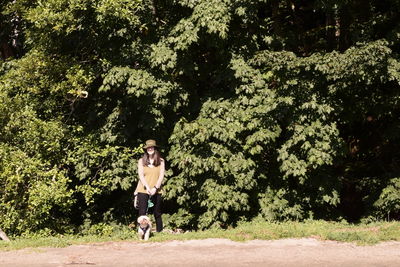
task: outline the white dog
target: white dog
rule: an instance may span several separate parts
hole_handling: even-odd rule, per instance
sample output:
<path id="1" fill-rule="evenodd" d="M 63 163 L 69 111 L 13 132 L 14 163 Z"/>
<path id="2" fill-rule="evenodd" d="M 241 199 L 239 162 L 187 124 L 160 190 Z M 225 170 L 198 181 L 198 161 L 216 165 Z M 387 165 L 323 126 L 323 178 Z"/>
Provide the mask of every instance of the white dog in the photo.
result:
<path id="1" fill-rule="evenodd" d="M 140 239 L 148 240 L 150 235 L 151 229 L 152 227 L 151 222 L 148 216 L 140 216 L 137 220 L 137 221 L 139 224 L 138 231 L 138 235 Z"/>

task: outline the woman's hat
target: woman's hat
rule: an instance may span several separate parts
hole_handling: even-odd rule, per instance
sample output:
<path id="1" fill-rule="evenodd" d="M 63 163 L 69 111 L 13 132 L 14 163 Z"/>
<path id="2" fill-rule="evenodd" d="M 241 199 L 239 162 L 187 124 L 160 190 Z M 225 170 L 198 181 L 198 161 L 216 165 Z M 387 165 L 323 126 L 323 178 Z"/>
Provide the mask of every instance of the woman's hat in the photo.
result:
<path id="1" fill-rule="evenodd" d="M 149 141 L 148 139 L 145 143 L 145 146 L 142 148 L 146 149 L 150 147 L 157 147 L 156 141 L 151 139 Z"/>

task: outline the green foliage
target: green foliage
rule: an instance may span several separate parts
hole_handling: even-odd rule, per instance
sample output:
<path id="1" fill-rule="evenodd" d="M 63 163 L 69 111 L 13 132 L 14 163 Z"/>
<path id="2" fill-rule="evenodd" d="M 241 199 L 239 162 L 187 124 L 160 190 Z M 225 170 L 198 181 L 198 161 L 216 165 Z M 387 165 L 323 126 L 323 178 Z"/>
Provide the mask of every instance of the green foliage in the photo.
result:
<path id="1" fill-rule="evenodd" d="M 32 192 L 19 190 L 23 200 L 10 203 L 5 199 L 1 204 L 12 219 L 6 219 L 2 228 L 11 233 L 18 234 L 25 231 L 37 231 L 46 226 L 60 232 L 63 225 L 70 227 L 72 223 L 78 224 L 85 218 L 91 218 L 94 224 L 104 216 L 97 214 L 103 212 L 104 198 L 109 197 L 119 190 L 130 190 L 136 182 L 136 161 L 142 151 L 138 148 L 132 150 L 120 144 L 130 138 L 129 143 L 136 147 L 142 141 L 141 137 L 126 136 L 125 122 L 118 122 L 127 116 L 124 109 L 133 103 L 126 102 L 122 105 L 107 102 L 106 91 L 99 90 L 100 96 L 96 95 L 98 88 L 92 84 L 98 82 L 100 75 L 99 70 L 107 71 L 116 55 L 114 51 L 109 51 L 110 47 L 124 48 L 118 58 L 124 58 L 132 41 L 132 36 L 138 34 L 137 30 L 143 26 L 135 14 L 144 10 L 142 3 L 133 1 L 53 1 L 32 3 L 21 1 L 8 6 L 7 13 L 17 12 L 25 17 L 23 22 L 26 29 L 26 46 L 32 48 L 22 59 L 2 64 L 1 90 L 2 104 L 1 141 L 12 152 L 20 153 L 33 160 L 32 164 L 23 161 L 30 173 L 38 175 L 38 184 L 34 183 L 32 178 L 24 173 L 16 176 L 25 183 L 20 188 L 32 188 Z M 155 91 L 155 107 L 150 115 L 157 114 L 156 123 L 166 116 L 157 109 L 158 105 L 166 106 L 167 96 L 175 86 L 171 85 L 165 87 L 165 92 Z M 124 195 L 120 200 L 109 202 L 126 210 L 130 204 Z M 26 215 L 29 199 L 36 208 L 34 215 Z M 8 162 L 2 161 L 1 168 L 9 175 L 15 168 L 9 169 Z M 53 183 L 48 182 L 50 174 L 41 174 L 44 170 L 48 171 L 54 176 Z M 102 54 L 105 58 L 99 59 L 98 52 L 103 49 L 108 52 Z M 59 207 L 61 199 L 58 194 L 69 200 Z M 53 221 L 53 213 L 59 217 Z M 178 108 L 182 101 L 176 101 Z M 129 109 L 136 110 L 135 104 Z M 5 179 L 3 184 L 10 184 Z M 108 84 L 106 77 L 104 85 Z M 112 207 L 106 206 L 106 210 Z"/>
<path id="2" fill-rule="evenodd" d="M 279 189 L 277 192 L 268 187 L 264 193 L 260 193 L 259 197 L 260 213 L 261 217 L 266 219 L 268 221 L 297 220 L 304 218 L 304 210 L 300 204 L 292 204 L 288 201 L 293 198 L 293 195 L 296 195 L 296 191 L 288 192 L 284 189 Z"/>
<path id="3" fill-rule="evenodd" d="M 76 183 L 75 191 L 83 194 L 87 205 L 92 204 L 96 198 L 108 193 L 119 188 L 126 190 L 131 188 L 136 179 L 136 161 L 132 156 L 132 151 L 127 148 L 112 146 L 101 147 L 94 142 L 86 141 L 87 142 L 77 144 L 75 149 L 68 154 L 67 164 L 74 166 L 73 175 L 77 180 Z M 138 153 L 138 148 L 134 152 Z"/>
<path id="4" fill-rule="evenodd" d="M 400 213 L 400 178 L 392 178 L 389 182 L 387 187 L 384 188 L 381 193 L 378 200 L 373 204 L 376 209 L 376 213 L 385 219 L 385 215 L 388 220 L 393 218 L 397 220 Z"/>
<path id="5" fill-rule="evenodd" d="M 212 100 L 205 103 L 197 119 L 189 123 L 182 122 L 177 125 L 170 139 L 172 146 L 170 156 L 171 162 L 180 170 L 175 179 L 184 179 L 181 183 L 171 181 L 171 186 L 180 188 L 167 197 L 177 197 L 178 203 L 185 205 L 184 201 L 191 199 L 191 204 L 198 204 L 208 220 L 199 219 L 199 227 L 208 227 L 213 222 L 231 222 L 237 219 L 237 213 L 243 214 L 247 217 L 252 214 L 248 200 L 253 196 L 248 190 L 257 189 L 262 216 L 270 220 L 283 219 L 303 219 L 326 215 L 322 210 L 331 210 L 340 203 L 340 184 L 333 168 L 327 168 L 337 162 L 344 153 L 344 141 L 340 136 L 339 126 L 346 122 L 337 123 L 335 118 L 347 118 L 347 108 L 341 104 L 348 101 L 357 103 L 357 107 L 353 106 L 353 112 L 366 113 L 376 101 L 360 98 L 361 85 L 370 88 L 382 97 L 387 97 L 377 86 L 375 82 L 388 83 L 387 65 L 390 51 L 384 42 L 378 41 L 357 49 L 350 49 L 341 57 L 335 52 L 321 56 L 315 55 L 308 58 L 298 58 L 292 54 L 266 51 L 258 54 L 247 63 L 240 60 L 232 61 L 232 67 L 237 78 L 243 82 L 236 89 L 237 95 L 227 100 Z M 236 173 L 236 168 L 230 164 L 238 156 L 242 159 L 240 175 Z M 219 194 L 209 191 L 210 178 L 214 180 L 211 187 Z M 230 213 L 224 213 L 224 206 L 230 207 Z M 194 201 L 190 194 L 195 194 L 198 201 Z M 235 185 L 222 190 L 231 183 Z M 191 206 L 187 210 L 197 210 Z M 244 183 L 248 188 L 239 186 Z M 216 200 L 220 205 L 213 204 Z M 330 85 L 332 79 L 336 82 Z M 351 95 L 345 89 L 351 90 Z"/>
<path id="6" fill-rule="evenodd" d="M 68 222 L 65 217 L 60 215 L 69 213 L 69 210 L 74 203 L 74 199 L 71 198 L 73 191 L 67 187 L 70 181 L 66 176 L 64 172 L 53 166 L 42 162 L 40 158 L 30 156 L 21 150 L 17 150 L 12 147 L 2 145 L 0 148 L 0 191 L 1 195 L 0 204 L 0 210 L 3 215 L 0 224 L 3 229 L 12 233 L 20 233 L 28 230 L 35 231 L 46 227 L 63 231 L 68 227 Z"/>
<path id="7" fill-rule="evenodd" d="M 0 110 L 2 116 L 0 151 L 0 208 L 3 215 L 0 224 L 2 228 L 13 233 L 20 233 L 26 231 L 35 231 L 46 227 L 63 231 L 68 228 L 69 221 L 65 215 L 69 213 L 69 210 L 75 201 L 72 197 L 72 191 L 69 187 L 70 179 L 64 169 L 58 167 L 60 156 L 63 150 L 61 143 L 65 136 L 64 130 L 60 122 L 53 120 L 46 121 L 39 118 L 33 107 L 32 103 L 27 102 L 23 95 L 8 96 L 6 89 L 10 89 L 12 82 L 8 79 L 4 79 L 1 85 L 1 97 L 3 101 L 0 105 Z"/>
<path id="8" fill-rule="evenodd" d="M 358 220 L 364 216 L 398 218 L 397 179 L 399 175 L 399 86 L 400 82 L 399 45 L 398 1 L 374 2 L 361 6 L 359 1 L 292 1 L 240 0 L 206 1 L 178 0 L 174 1 L 78 0 L 22 1 L 2 1 L 0 40 L 2 61 L 0 68 L 0 209 L 5 215 L 0 227 L 12 234 L 53 231 L 70 231 L 83 225 L 95 234 L 107 232 L 107 223 L 132 221 L 134 217 L 130 201 L 137 179 L 136 162 L 142 152 L 139 145 L 149 138 L 156 138 L 167 161 L 167 178 L 165 194 L 173 227 L 191 228 L 228 227 L 253 217 L 270 221 L 315 218 Z"/>
<path id="9" fill-rule="evenodd" d="M 195 217 L 193 213 L 188 213 L 188 211 L 184 209 L 179 209 L 178 211 L 170 215 L 168 214 L 163 214 L 163 220 L 164 228 L 167 229 L 181 229 L 189 226 L 191 229 L 195 228 L 194 222 L 195 223 L 196 222 L 194 217 Z"/>
<path id="10" fill-rule="evenodd" d="M 176 83 L 175 83 L 157 78 L 147 71 L 143 70 L 137 70 L 127 67 L 116 67 L 109 70 L 105 76 L 103 81 L 103 85 L 99 88 L 99 92 L 117 91 L 121 90 L 126 98 L 138 108 L 135 112 L 142 112 L 136 123 L 143 124 L 143 127 L 147 127 L 154 131 L 162 125 L 166 123 L 166 119 L 171 116 L 171 112 L 176 112 L 178 111 L 187 105 L 187 93 Z M 146 103 L 146 106 L 142 106 L 138 103 Z"/>

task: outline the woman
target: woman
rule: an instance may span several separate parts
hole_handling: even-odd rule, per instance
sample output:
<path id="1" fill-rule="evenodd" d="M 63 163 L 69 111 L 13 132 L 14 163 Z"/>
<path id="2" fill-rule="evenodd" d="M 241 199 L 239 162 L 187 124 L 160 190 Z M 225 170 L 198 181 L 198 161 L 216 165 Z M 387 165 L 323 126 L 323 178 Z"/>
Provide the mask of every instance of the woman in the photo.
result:
<path id="1" fill-rule="evenodd" d="M 145 152 L 142 158 L 138 162 L 138 173 L 140 181 L 137 187 L 137 196 L 138 202 L 139 216 L 146 215 L 148 208 L 148 203 L 149 197 L 154 204 L 154 208 L 153 211 L 156 223 L 156 228 L 157 232 L 161 232 L 163 229 L 161 206 L 162 205 L 161 188 L 164 176 L 165 169 L 165 165 L 164 161 L 161 157 L 156 144 L 156 140 L 147 140 L 144 147 Z"/>

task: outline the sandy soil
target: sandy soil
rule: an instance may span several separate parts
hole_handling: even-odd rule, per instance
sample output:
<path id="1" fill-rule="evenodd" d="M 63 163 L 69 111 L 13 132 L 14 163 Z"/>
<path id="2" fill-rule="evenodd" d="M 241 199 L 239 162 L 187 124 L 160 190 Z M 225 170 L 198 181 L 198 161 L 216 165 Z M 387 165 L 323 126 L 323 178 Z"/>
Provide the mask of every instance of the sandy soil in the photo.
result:
<path id="1" fill-rule="evenodd" d="M 241 243 L 223 239 L 214 239 L 164 242 L 160 243 L 146 242 L 111 242 L 69 246 L 65 248 L 39 248 L 0 252 L 0 266 L 87 266 L 227 266 L 231 267 L 238 266 L 360 266 L 400 266 L 400 242 L 387 242 L 372 246 L 358 246 L 353 244 L 330 241 L 322 241 L 311 239 L 287 239 L 271 241 L 265 241 L 257 240 Z"/>

